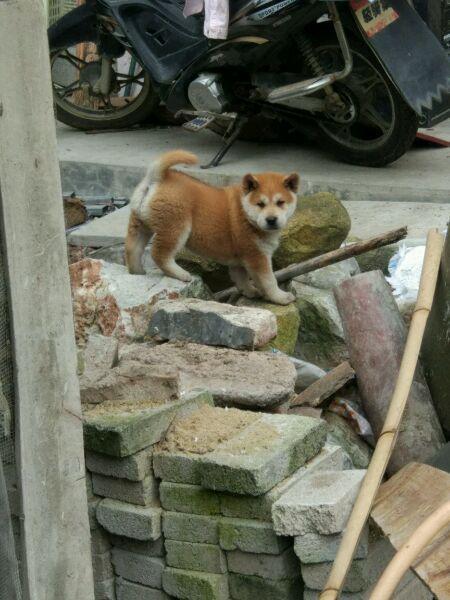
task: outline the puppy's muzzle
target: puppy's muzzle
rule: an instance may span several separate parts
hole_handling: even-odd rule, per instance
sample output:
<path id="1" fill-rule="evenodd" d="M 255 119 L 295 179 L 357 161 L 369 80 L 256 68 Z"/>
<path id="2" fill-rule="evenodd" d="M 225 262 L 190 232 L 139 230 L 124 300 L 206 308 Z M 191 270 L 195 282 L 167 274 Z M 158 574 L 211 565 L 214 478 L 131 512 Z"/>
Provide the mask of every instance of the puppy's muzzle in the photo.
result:
<path id="1" fill-rule="evenodd" d="M 278 218 L 273 216 L 266 218 L 266 223 L 267 229 L 278 229 Z"/>

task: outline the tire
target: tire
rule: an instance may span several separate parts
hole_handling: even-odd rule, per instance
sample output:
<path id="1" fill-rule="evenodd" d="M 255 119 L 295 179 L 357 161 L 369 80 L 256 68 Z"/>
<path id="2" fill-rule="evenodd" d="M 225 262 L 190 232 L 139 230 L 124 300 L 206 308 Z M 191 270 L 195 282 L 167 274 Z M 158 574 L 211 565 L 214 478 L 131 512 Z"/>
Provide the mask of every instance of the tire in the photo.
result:
<path id="1" fill-rule="evenodd" d="M 54 98 L 55 112 L 57 120 L 72 127 L 82 130 L 100 130 L 127 128 L 143 122 L 147 119 L 154 113 L 160 102 L 159 96 L 152 84 L 149 74 L 143 69 L 143 83 L 142 88 L 137 97 L 129 105 L 124 108 L 119 109 L 113 113 L 107 113 L 106 111 L 85 109 L 70 103 L 59 97 L 54 87 Z M 61 51 L 51 52 L 51 61 L 52 67 L 56 56 Z"/>

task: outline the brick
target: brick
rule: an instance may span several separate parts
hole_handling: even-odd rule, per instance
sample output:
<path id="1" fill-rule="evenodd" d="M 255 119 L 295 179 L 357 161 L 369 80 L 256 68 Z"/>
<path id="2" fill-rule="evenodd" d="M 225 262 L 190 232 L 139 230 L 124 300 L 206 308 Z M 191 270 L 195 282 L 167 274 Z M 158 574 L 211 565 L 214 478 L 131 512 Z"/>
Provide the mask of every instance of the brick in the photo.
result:
<path id="1" fill-rule="evenodd" d="M 289 580 L 271 580 L 255 576 L 236 574 L 229 574 L 230 597 L 234 600 L 265 600 L 299 600 L 302 596 L 303 585 L 300 578 Z"/>
<path id="2" fill-rule="evenodd" d="M 175 300 L 161 300 L 152 309 L 152 314 L 149 326 L 148 334 L 160 340 L 172 340 L 187 341 L 214 346 L 223 346 L 236 349 L 247 349 L 251 350 L 262 347 L 275 337 L 277 333 L 277 322 L 275 316 L 267 310 L 259 308 L 237 306 L 194 298 Z"/>
<path id="3" fill-rule="evenodd" d="M 308 533 L 301 536 L 296 536 L 294 540 L 294 551 L 302 563 L 318 563 L 330 561 L 334 561 L 342 539 L 342 534 L 324 535 L 313 533 Z M 368 551 L 368 527 L 365 527 L 363 531 L 362 536 L 355 553 L 354 558 L 363 558 L 367 557 Z"/>
<path id="4" fill-rule="evenodd" d="M 93 554 L 101 554 L 110 550 L 111 544 L 108 535 L 102 528 L 99 527 L 91 531 L 91 550 Z"/>
<path id="5" fill-rule="evenodd" d="M 254 520 L 249 520 L 229 518 L 223 517 L 219 523 L 219 543 L 222 549 L 230 551 L 235 550 L 259 554 L 279 554 L 293 543 L 288 537 L 281 537 L 276 535 L 271 524 Z"/>
<path id="6" fill-rule="evenodd" d="M 233 573 L 255 576 L 268 579 L 280 580 L 291 579 L 297 579 L 300 574 L 300 564 L 291 547 L 279 555 L 268 555 L 249 553 L 238 551 L 227 552 L 227 558 L 228 570 Z"/>
<path id="7" fill-rule="evenodd" d="M 211 395 L 207 392 L 199 391 L 193 391 L 180 400 L 171 402 L 166 402 L 151 408 L 144 409 L 137 407 L 129 412 L 120 412 L 115 411 L 97 414 L 88 412 L 84 412 L 83 419 L 84 444 L 86 449 L 117 457 L 126 457 L 158 442 L 165 434 L 175 415 L 185 408 L 213 402 Z"/>
<path id="8" fill-rule="evenodd" d="M 162 574 L 165 567 L 165 561 L 157 557 L 149 557 L 141 554 L 137 554 L 117 548 L 113 548 L 111 555 L 112 561 L 116 575 L 126 578 L 125 579 L 151 587 L 160 589 L 162 586 Z"/>
<path id="9" fill-rule="evenodd" d="M 111 555 L 109 551 L 99 554 L 92 554 L 92 561 L 94 580 L 101 581 L 107 580 L 113 577 L 113 570 L 111 562 Z"/>
<path id="10" fill-rule="evenodd" d="M 152 474 L 152 463 L 153 447 L 151 446 L 124 458 L 112 457 L 95 452 L 86 452 L 86 466 L 89 471 L 103 475 L 113 477 L 135 481 L 141 481 L 147 476 Z"/>
<path id="11" fill-rule="evenodd" d="M 156 507 L 140 507 L 115 500 L 105 499 L 98 504 L 96 513 L 98 521 L 108 532 L 116 535 L 123 536 L 138 540 L 147 540 L 156 541 L 161 535 L 161 509 Z"/>
<path id="12" fill-rule="evenodd" d="M 166 559 L 167 565 L 172 567 L 186 570 L 199 571 L 211 573 L 226 573 L 227 569 L 226 556 L 222 549 L 217 545 L 201 543 L 196 543 L 171 540 L 165 540 L 165 546 L 167 554 Z"/>
<path id="13" fill-rule="evenodd" d="M 141 481 L 130 481 L 126 479 L 118 479 L 97 474 L 93 474 L 93 488 L 96 495 L 114 499 L 138 505 L 147 506 L 158 501 L 159 497 L 158 490 L 158 484 L 153 475 L 149 475 Z"/>
<path id="14" fill-rule="evenodd" d="M 281 535 L 289 535 L 294 536 L 312 532 L 324 534 L 332 534 L 342 532 L 346 524 L 366 471 L 362 470 L 350 470 L 339 472 L 325 471 L 313 474 L 293 486 L 273 505 L 272 514 L 275 531 Z"/>
<path id="15" fill-rule="evenodd" d="M 165 538 L 169 540 L 173 540 L 202 543 L 215 544 L 219 544 L 219 518 L 213 516 L 197 515 L 185 513 L 171 512 L 164 512 L 163 517 L 162 525 Z"/>
<path id="16" fill-rule="evenodd" d="M 94 581 L 94 594 L 95 600 L 116 600 L 115 583 L 114 577 L 113 577 L 103 581 Z"/>
<path id="17" fill-rule="evenodd" d="M 169 600 L 169 597 L 166 593 L 159 589 L 152 588 L 133 582 L 128 581 L 122 578 L 116 578 L 116 588 L 117 600 Z"/>
<path id="18" fill-rule="evenodd" d="M 165 555 L 164 540 L 162 536 L 154 541 L 139 541 L 116 535 L 110 535 L 109 537 L 112 545 L 115 547 L 120 548 L 127 551 L 154 557 L 161 557 Z"/>
<path id="19" fill-rule="evenodd" d="M 163 588 L 166 593 L 181 600 L 228 600 L 228 579 L 226 575 L 222 575 L 177 569 L 167 567 L 164 572 L 163 577 Z"/>
<path id="20" fill-rule="evenodd" d="M 271 521 L 271 515 L 272 505 L 289 489 L 303 477 L 317 471 L 328 470 L 342 470 L 345 465 L 345 456 L 343 450 L 338 446 L 326 443 L 320 453 L 309 461 L 292 475 L 282 481 L 266 493 L 256 497 L 248 496 L 241 496 L 233 494 L 221 494 L 221 513 L 226 516 Z"/>
<path id="21" fill-rule="evenodd" d="M 208 515 L 220 515 L 220 500 L 219 495 L 210 490 L 206 490 L 198 486 L 186 484 L 180 484 L 168 482 L 162 482 L 159 489 L 161 505 L 166 511 L 172 511 Z"/>

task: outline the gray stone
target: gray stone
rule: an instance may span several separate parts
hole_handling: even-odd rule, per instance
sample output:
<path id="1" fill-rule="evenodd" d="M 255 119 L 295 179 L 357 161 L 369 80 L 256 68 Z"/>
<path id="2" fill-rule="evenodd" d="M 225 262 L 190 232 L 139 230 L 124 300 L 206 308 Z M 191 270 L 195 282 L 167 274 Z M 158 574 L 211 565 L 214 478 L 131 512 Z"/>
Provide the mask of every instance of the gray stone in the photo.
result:
<path id="1" fill-rule="evenodd" d="M 271 523 L 267 523 L 254 520 L 229 518 L 223 517 L 219 523 L 219 542 L 222 549 L 229 551 L 238 550 L 245 552 L 259 554 L 278 555 L 291 545 L 292 541 L 286 537 L 277 536 Z"/>
<path id="2" fill-rule="evenodd" d="M 302 478 L 314 472 L 319 471 L 343 470 L 345 463 L 345 457 L 341 448 L 335 445 L 326 443 L 321 452 L 296 471 L 293 475 L 283 480 L 267 492 L 259 496 L 245 496 L 233 494 L 221 494 L 220 499 L 221 513 L 226 516 L 250 519 L 257 519 L 271 522 L 271 517 L 272 505 L 291 487 Z"/>
<path id="3" fill-rule="evenodd" d="M 228 579 L 226 575 L 220 574 L 203 573 L 196 571 L 183 570 L 167 567 L 164 572 L 163 577 L 163 588 L 166 593 L 182 600 L 228 600 Z"/>
<path id="4" fill-rule="evenodd" d="M 113 577 L 103 581 L 94 581 L 94 594 L 95 600 L 116 600 L 115 583 L 114 577 Z"/>
<path id="5" fill-rule="evenodd" d="M 96 515 L 96 511 L 99 504 L 101 500 L 101 498 L 93 496 L 88 502 L 88 514 L 90 529 L 92 531 L 98 528 L 98 524 Z"/>
<path id="6" fill-rule="evenodd" d="M 262 347 L 275 337 L 277 333 L 277 324 L 275 316 L 267 310 L 255 308 L 237 306 L 216 302 L 197 299 L 184 299 L 182 300 L 164 300 L 157 303 L 153 308 L 149 329 L 149 335 L 161 340 L 175 340 L 186 341 L 215 346 L 224 346 L 237 349 L 253 349 Z"/>
<path id="7" fill-rule="evenodd" d="M 219 522 L 218 518 L 209 516 L 165 511 L 163 515 L 162 527 L 166 540 L 175 540 L 200 543 L 215 544 L 219 544 Z"/>
<path id="8" fill-rule="evenodd" d="M 342 322 L 336 304 L 332 290 L 315 288 L 293 280 L 288 290 L 296 296 L 296 303 L 300 316 L 300 326 L 296 350 L 296 356 L 302 359 L 326 368 L 336 365 L 348 359 L 348 353 L 345 342 Z"/>
<path id="9" fill-rule="evenodd" d="M 202 515 L 220 515 L 220 500 L 219 495 L 212 491 L 204 489 L 199 486 L 184 484 L 179 484 L 168 482 L 162 482 L 160 485 L 160 498 L 162 507 L 167 511 L 174 511 L 184 513 L 192 513 Z"/>
<path id="10" fill-rule="evenodd" d="M 253 576 L 230 573 L 229 577 L 230 595 L 233 600 L 255 600 L 256 597 L 259 600 L 299 600 L 302 596 L 303 585 L 300 578 L 297 579 L 275 580 Z"/>
<path id="11" fill-rule="evenodd" d="M 367 468 L 370 462 L 372 454 L 372 449 L 354 430 L 348 422 L 342 417 L 330 411 L 324 411 L 323 417 L 327 423 L 329 432 L 328 438 L 331 442 L 340 446 L 350 458 L 354 468 L 359 469 L 363 469 Z"/>
<path id="12" fill-rule="evenodd" d="M 104 531 L 99 527 L 91 531 L 91 548 L 92 554 L 102 554 L 110 550 L 111 546 L 110 542 L 109 537 L 105 531 Z"/>
<path id="13" fill-rule="evenodd" d="M 168 566 L 186 570 L 198 571 L 218 574 L 227 572 L 227 562 L 225 554 L 221 548 L 217 545 L 201 543 L 196 543 L 173 540 L 165 540 L 166 554 L 166 560 Z"/>
<path id="14" fill-rule="evenodd" d="M 309 273 L 295 277 L 294 280 L 300 283 L 317 288 L 331 290 L 345 280 L 360 272 L 360 268 L 356 259 L 352 257 L 346 260 L 317 269 Z"/>
<path id="15" fill-rule="evenodd" d="M 294 540 L 294 551 L 302 563 L 320 563 L 334 560 L 342 540 L 342 533 L 329 535 L 325 535 L 314 533 L 308 533 L 301 536 L 296 536 Z M 354 554 L 354 558 L 366 558 L 368 553 L 368 545 L 369 537 L 368 526 L 366 526 L 363 531 L 361 539 Z"/>
<path id="16" fill-rule="evenodd" d="M 80 385 L 84 385 L 81 382 L 86 382 L 92 379 L 97 379 L 99 374 L 106 372 L 118 364 L 118 340 L 111 337 L 93 333 L 89 337 L 86 344 L 81 350 L 82 372 Z"/>
<path id="17" fill-rule="evenodd" d="M 299 393 L 308 387 L 313 383 L 325 375 L 326 371 L 312 363 L 305 361 L 293 356 L 289 356 L 289 359 L 295 367 L 297 376 L 296 375 L 295 391 Z"/>
<path id="18" fill-rule="evenodd" d="M 258 351 L 248 352 L 183 342 L 171 342 L 157 346 L 145 344 L 132 345 L 123 352 L 125 358 L 145 364 L 148 374 L 155 374 L 168 371 L 180 373 L 182 389 L 186 391 L 197 388 L 208 389 L 213 396 L 216 404 L 243 406 L 269 406 L 279 404 L 289 399 L 293 393 L 296 376 L 295 369 L 286 357 Z"/>
<path id="19" fill-rule="evenodd" d="M 107 551 L 100 554 L 92 554 L 92 563 L 94 580 L 99 581 L 104 581 L 113 578 L 113 570 L 111 562 L 111 555 L 109 551 Z"/>
<path id="20" fill-rule="evenodd" d="M 169 596 L 161 590 L 144 586 L 138 583 L 128 581 L 122 578 L 116 578 L 116 588 L 117 600 L 169 600 Z"/>
<path id="21" fill-rule="evenodd" d="M 156 502 L 159 498 L 158 489 L 158 484 L 153 475 L 149 475 L 141 481 L 133 482 L 126 479 L 119 479 L 97 474 L 93 474 L 93 487 L 96 495 L 123 501 L 128 503 L 146 506 Z"/>
<path id="22" fill-rule="evenodd" d="M 131 404 L 129 408 L 111 406 L 110 410 L 98 412 L 92 411 L 84 413 L 83 420 L 84 442 L 87 449 L 114 456 L 121 457 L 128 456 L 161 440 L 176 414 L 193 406 L 212 403 L 212 399 L 209 393 L 198 390 L 193 390 L 181 399 L 176 401 L 159 404 L 145 408 Z"/>
<path id="23" fill-rule="evenodd" d="M 109 536 L 111 544 L 115 547 L 126 551 L 153 557 L 162 557 L 165 555 L 164 540 L 162 536 L 154 541 L 140 541 L 120 536 L 110 534 Z"/>
<path id="24" fill-rule="evenodd" d="M 228 568 L 230 572 L 239 574 L 256 576 L 268 579 L 281 580 L 298 578 L 300 573 L 300 564 L 292 548 L 288 548 L 281 554 L 276 556 L 259 554 L 248 553 L 237 551 L 227 552 L 227 556 Z"/>
<path id="25" fill-rule="evenodd" d="M 89 502 L 94 496 L 92 485 L 92 478 L 91 474 L 87 471 L 86 470 L 85 477 L 87 498 Z"/>
<path id="26" fill-rule="evenodd" d="M 5 438 L 10 437 L 11 433 L 11 411 L 5 395 L 0 387 L 0 438 Z"/>
<path id="27" fill-rule="evenodd" d="M 99 502 L 96 513 L 99 523 L 109 532 L 116 535 L 123 536 L 138 540 L 147 540 L 156 541 L 161 535 L 161 509 L 156 507 L 141 507 L 118 501 L 109 499 L 105 499 Z"/>
<path id="28" fill-rule="evenodd" d="M 162 574 L 165 567 L 165 561 L 157 557 L 151 557 L 126 551 L 118 548 L 113 548 L 111 553 L 112 561 L 116 574 L 121 576 L 128 580 L 155 588 L 161 589 L 162 585 Z"/>
<path id="29" fill-rule="evenodd" d="M 294 536 L 312 532 L 331 534 L 342 532 L 346 524 L 366 471 L 362 470 L 350 470 L 339 472 L 326 471 L 312 474 L 291 487 L 272 507 L 272 514 L 275 530 L 278 534 Z"/>
<path id="30" fill-rule="evenodd" d="M 86 466 L 89 471 L 103 475 L 116 478 L 127 479 L 131 481 L 141 481 L 147 476 L 152 474 L 152 463 L 153 447 L 149 447 L 136 453 L 124 458 L 110 457 L 106 455 L 95 452 L 86 452 Z"/>

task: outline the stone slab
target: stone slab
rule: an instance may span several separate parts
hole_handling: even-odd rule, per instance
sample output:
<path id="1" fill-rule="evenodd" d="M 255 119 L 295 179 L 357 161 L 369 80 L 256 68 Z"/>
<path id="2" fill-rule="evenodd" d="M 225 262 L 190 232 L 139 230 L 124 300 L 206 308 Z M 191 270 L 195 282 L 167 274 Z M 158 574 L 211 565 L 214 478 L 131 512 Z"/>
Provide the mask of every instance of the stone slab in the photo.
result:
<path id="1" fill-rule="evenodd" d="M 362 470 L 351 470 L 339 472 L 325 471 L 312 474 L 289 489 L 272 507 L 272 514 L 275 530 L 278 534 L 294 536 L 312 532 L 324 534 L 332 534 L 342 532 L 346 524 L 366 471 Z"/>
<path id="2" fill-rule="evenodd" d="M 188 484 L 180 484 L 162 481 L 160 485 L 160 499 L 162 507 L 167 511 L 174 511 L 184 513 L 192 513 L 202 515 L 220 515 L 220 498 L 218 494 L 210 490 L 203 489 L 202 487 Z"/>
<path id="3" fill-rule="evenodd" d="M 138 540 L 145 540 L 156 541 L 161 535 L 161 509 L 157 507 L 142 507 L 110 499 L 103 499 L 98 504 L 96 512 L 97 518 L 100 524 L 110 533 Z"/>
<path id="4" fill-rule="evenodd" d="M 181 600 L 228 600 L 228 579 L 226 575 L 222 575 L 206 573 L 195 571 L 184 570 L 167 567 L 164 572 L 163 577 L 163 588 L 166 593 Z"/>
<path id="5" fill-rule="evenodd" d="M 157 557 L 149 557 L 141 554 L 137 554 L 114 547 L 111 553 L 111 558 L 116 575 L 123 577 L 128 580 L 155 588 L 161 589 L 162 585 L 162 574 L 165 567 L 165 561 Z"/>
<path id="6" fill-rule="evenodd" d="M 152 462 L 153 448 L 149 447 L 136 453 L 124 458 L 112 457 L 95 452 L 86 451 L 86 466 L 89 471 L 111 477 L 126 479 L 133 481 L 141 481 L 148 475 L 152 474 Z"/>
<path id="7" fill-rule="evenodd" d="M 168 595 L 164 591 L 139 584 L 134 582 L 128 581 L 120 577 L 116 578 L 116 592 L 117 600 L 170 600 Z"/>
<path id="8" fill-rule="evenodd" d="M 168 540 L 173 540 L 212 544 L 219 544 L 219 518 L 208 516 L 191 514 L 187 513 L 171 512 L 164 511 L 162 524 L 164 536 Z"/>
<path id="9" fill-rule="evenodd" d="M 111 543 L 114 547 L 122 549 L 126 551 L 153 557 L 161 557 L 165 556 L 164 539 L 161 535 L 156 541 L 143 541 L 135 540 L 121 536 L 109 534 L 109 538 Z"/>
<path id="10" fill-rule="evenodd" d="M 228 570 L 232 573 L 255 576 L 267 579 L 280 580 L 290 580 L 298 578 L 300 573 L 300 564 L 292 548 L 288 548 L 281 554 L 276 556 L 259 554 L 247 553 L 239 551 L 235 551 L 227 552 L 227 556 Z"/>
<path id="11" fill-rule="evenodd" d="M 138 505 L 147 506 L 158 501 L 159 497 L 157 481 L 152 474 L 147 476 L 141 481 L 134 482 L 124 479 L 119 479 L 97 474 L 93 474 L 93 488 L 96 495 L 114 499 Z"/>
<path id="12" fill-rule="evenodd" d="M 238 550 L 251 553 L 260 554 L 277 555 L 281 553 L 293 543 L 288 537 L 277 536 L 273 528 L 272 524 L 254 520 L 229 518 L 223 517 L 219 523 L 219 544 L 225 550 L 229 551 Z"/>
<path id="13" fill-rule="evenodd" d="M 168 566 L 181 569 L 211 573 L 227 573 L 227 560 L 224 552 L 218 545 L 171 540 L 166 539 L 165 543 L 166 553 L 166 561 Z"/>
<path id="14" fill-rule="evenodd" d="M 262 309 L 239 306 L 198 299 L 184 299 L 182 300 L 164 300 L 157 303 L 153 308 L 148 331 L 149 335 L 160 340 L 172 340 L 187 341 L 214 346 L 223 346 L 236 349 L 246 349 L 251 350 L 262 347 L 275 337 L 277 333 L 277 324 L 275 316 L 269 311 Z"/>
<path id="15" fill-rule="evenodd" d="M 299 600 L 302 596 L 303 585 L 300 578 L 296 579 L 280 581 L 267 579 L 255 576 L 236 574 L 230 574 L 229 579 L 230 595 L 233 600 L 255 600 L 256 597 L 259 600 Z"/>
<path id="16" fill-rule="evenodd" d="M 128 456 L 156 443 L 164 436 L 175 415 L 181 410 L 190 407 L 205 404 L 212 404 L 212 399 L 209 393 L 197 390 L 186 395 L 183 399 L 149 408 L 141 409 L 139 407 L 129 412 L 112 411 L 108 413 L 95 415 L 85 413 L 83 419 L 83 427 L 85 448 L 112 456 L 123 457 Z"/>
<path id="17" fill-rule="evenodd" d="M 313 563 L 320 563 L 334 560 L 342 540 L 342 534 L 324 535 L 313 533 L 308 533 L 294 538 L 294 550 L 301 562 L 306 564 Z M 368 550 L 369 535 L 368 526 L 366 526 L 363 531 L 361 538 L 354 555 L 354 559 L 367 558 Z"/>

